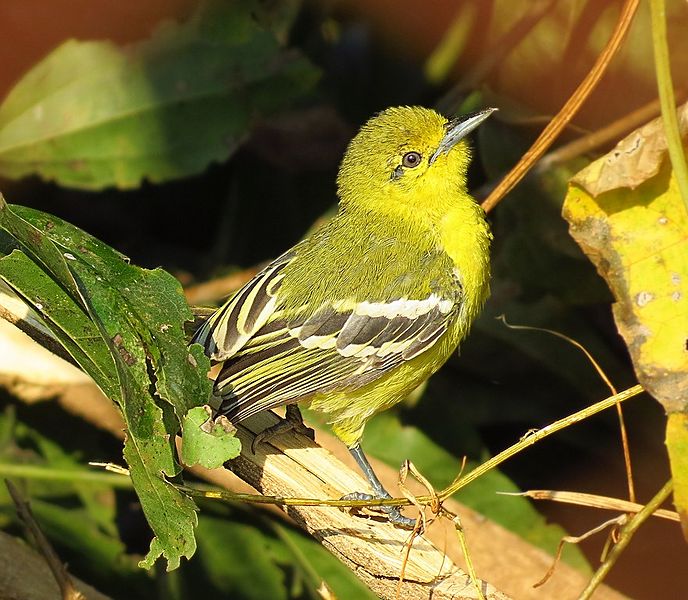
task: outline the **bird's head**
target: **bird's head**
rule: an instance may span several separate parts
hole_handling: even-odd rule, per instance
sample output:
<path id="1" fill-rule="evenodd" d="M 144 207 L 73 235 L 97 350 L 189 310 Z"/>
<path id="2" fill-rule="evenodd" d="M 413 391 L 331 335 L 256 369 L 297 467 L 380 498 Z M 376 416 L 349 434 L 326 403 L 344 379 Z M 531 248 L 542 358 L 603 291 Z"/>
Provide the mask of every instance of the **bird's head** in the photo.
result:
<path id="1" fill-rule="evenodd" d="M 465 196 L 466 175 L 470 159 L 470 150 L 465 137 L 493 112 L 493 108 L 448 120 L 433 110 L 420 107 L 395 107 L 384 110 L 369 120 L 352 140 L 344 156 L 337 180 L 339 196 L 343 207 L 354 206 L 374 211 L 415 211 L 419 214 L 440 214 L 447 210 L 447 203 L 458 195 Z"/>

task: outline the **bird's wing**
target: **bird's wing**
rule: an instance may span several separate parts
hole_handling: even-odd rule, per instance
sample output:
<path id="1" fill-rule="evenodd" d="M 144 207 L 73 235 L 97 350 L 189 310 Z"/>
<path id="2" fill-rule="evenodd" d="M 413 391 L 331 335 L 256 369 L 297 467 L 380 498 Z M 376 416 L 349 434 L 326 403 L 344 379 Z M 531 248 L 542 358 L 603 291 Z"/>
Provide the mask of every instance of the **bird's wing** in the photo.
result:
<path id="1" fill-rule="evenodd" d="M 400 298 L 379 302 L 348 300 L 324 303 L 316 309 L 306 306 L 289 316 L 280 308 L 279 291 L 283 268 L 291 259 L 287 254 L 270 265 L 244 288 L 199 331 L 195 338 L 213 359 L 225 362 L 215 382 L 215 393 L 224 399 L 220 411 L 236 422 L 261 411 L 307 398 L 318 392 L 358 388 L 373 381 L 395 367 L 412 359 L 430 348 L 439 340 L 458 313 L 461 302 L 460 293 L 452 294 L 452 299 L 433 292 L 423 299 Z"/>
<path id="2" fill-rule="evenodd" d="M 293 252 L 287 252 L 272 262 L 242 288 L 223 306 L 214 313 L 197 331 L 193 336 L 192 343 L 198 343 L 204 346 L 206 355 L 216 362 L 224 361 L 234 356 L 259 329 L 265 325 L 274 312 L 277 303 L 276 294 L 283 277 L 282 269 L 293 259 Z"/>

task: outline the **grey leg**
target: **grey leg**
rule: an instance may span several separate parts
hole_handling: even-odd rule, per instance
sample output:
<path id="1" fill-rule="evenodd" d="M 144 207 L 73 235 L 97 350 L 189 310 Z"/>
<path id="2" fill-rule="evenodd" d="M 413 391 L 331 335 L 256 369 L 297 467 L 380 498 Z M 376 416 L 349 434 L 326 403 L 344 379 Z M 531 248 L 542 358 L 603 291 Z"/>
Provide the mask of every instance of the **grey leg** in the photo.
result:
<path id="1" fill-rule="evenodd" d="M 373 489 L 374 495 L 358 492 L 345 495 L 342 499 L 353 500 L 366 500 L 378 498 L 392 498 L 382 485 L 360 447 L 360 445 L 356 444 L 348 449 L 354 458 Z M 406 529 L 414 529 L 416 524 L 416 520 L 403 516 L 400 512 L 399 508 L 395 506 L 382 506 L 378 508 L 387 514 L 388 520 L 392 523 Z"/>

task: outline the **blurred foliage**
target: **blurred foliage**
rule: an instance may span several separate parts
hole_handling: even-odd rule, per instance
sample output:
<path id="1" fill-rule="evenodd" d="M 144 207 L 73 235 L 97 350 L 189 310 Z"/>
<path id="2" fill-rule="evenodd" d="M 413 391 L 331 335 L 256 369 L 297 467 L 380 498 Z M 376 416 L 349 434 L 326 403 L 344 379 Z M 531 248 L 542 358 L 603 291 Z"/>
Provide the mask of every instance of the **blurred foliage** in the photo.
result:
<path id="1" fill-rule="evenodd" d="M 450 112 L 497 104 L 501 112 L 478 132 L 469 182 L 478 197 L 519 158 L 541 127 L 583 77 L 611 31 L 621 0 L 507 1 L 439 0 L 427 6 L 386 0 L 303 3 L 297 0 L 243 0 L 231 3 L 170 3 L 167 15 L 178 16 L 177 24 L 148 15 L 146 24 L 103 1 L 103 25 L 90 36 L 74 24 L 81 18 L 66 0 L 63 17 L 52 25 L 57 43 L 15 83 L 0 107 L 0 173 L 3 192 L 11 201 L 55 214 L 102 240 L 144 266 L 162 265 L 186 284 L 204 280 L 211 274 L 251 267 L 279 254 L 332 212 L 338 159 L 357 127 L 374 112 L 393 104 L 425 104 Z M 471 466 L 526 434 L 609 393 L 579 350 L 544 333 L 510 330 L 495 318 L 557 330 L 583 342 L 619 388 L 636 381 L 626 348 L 611 318 L 609 289 L 571 238 L 560 214 L 568 179 L 593 159 L 595 151 L 529 175 L 490 216 L 494 232 L 492 297 L 468 340 L 422 394 L 371 422 L 363 446 L 396 468 L 407 457 L 439 488 L 455 476 L 464 455 Z M 257 509 L 204 503 L 198 516 L 196 556 L 172 573 L 143 571 L 136 566 L 152 540 L 141 510 L 152 511 L 130 491 L 101 484 L 27 479 L 22 480 L 40 522 L 73 572 L 115 597 L 312 598 L 323 579 L 338 598 L 364 598 L 366 592 L 351 573 L 313 541 Z M 179 472 L 162 426 L 177 427 L 190 399 L 150 402 L 149 373 L 137 372 L 130 384 L 126 360 L 109 341 L 122 324 L 124 348 L 147 363 L 142 351 L 158 333 L 139 329 L 140 322 L 171 322 L 143 295 L 134 324 L 124 314 L 125 295 L 92 297 L 84 306 L 75 276 L 96 285 L 79 244 L 53 238 L 39 212 L 17 208 L 17 216 L 36 225 L 57 251 L 34 247 L 29 254 L 48 252 L 43 263 L 30 263 L 5 236 L 0 241 L 2 271 L 26 283 L 25 297 L 49 295 L 60 337 L 80 363 L 117 374 L 134 393 L 124 401 L 145 410 L 147 424 L 162 434 L 151 451 L 159 471 Z M 503 469 L 464 489 L 458 498 L 530 541 L 552 551 L 562 530 L 545 522 L 559 519 L 571 533 L 579 534 L 601 521 L 582 510 L 537 505 L 493 492 L 533 488 L 563 488 L 622 496 L 626 494 L 616 415 L 608 414 L 569 429 L 503 465 Z M 10 397 L 1 404 L 19 409 L 0 418 L 0 463 L 39 463 L 57 471 L 84 470 L 87 460 L 122 462 L 119 445 L 51 406 L 24 407 Z M 565 137 L 572 138 L 622 117 L 656 96 L 648 15 L 641 9 L 620 55 Z M 658 533 L 634 543 L 608 581 L 638 599 L 679 596 L 678 566 L 687 556 L 674 531 L 650 524 Z M 664 418 L 656 403 L 642 399 L 626 408 L 639 499 L 647 498 L 669 475 L 663 442 Z M 148 289 L 174 299 L 175 324 L 186 318 L 178 288 L 165 274 L 132 268 L 103 244 L 97 248 Z M 682 0 L 669 0 L 669 45 L 675 74 L 686 72 L 688 12 Z M 2 527 L 20 533 L 3 489 L 0 493 Z M 159 379 L 160 397 L 195 383 Z M 582 547 L 591 563 L 598 560 L 602 539 Z M 102 322 L 92 319 L 93 304 L 114 309 Z M 0 4 L 0 18 L 21 23 L 20 11 L 11 12 Z M 584 564 L 580 552 L 567 550 L 569 563 Z M 193 521 L 193 507 L 186 505 L 184 519 Z"/>
<path id="2" fill-rule="evenodd" d="M 297 54 L 283 52 L 274 37 L 262 27 L 251 10 L 252 2 L 226 4 L 210 3 L 185 25 L 165 24 L 148 40 L 121 49 L 108 42 L 66 42 L 33 68 L 14 88 L 0 107 L 0 175 L 17 178 L 34 172 L 63 185 L 95 189 L 113 185 L 124 188 L 139 186 L 144 178 L 155 183 L 190 175 L 203 171 L 212 161 L 226 160 L 238 147 L 252 122 L 286 105 L 312 87 L 318 72 Z"/>

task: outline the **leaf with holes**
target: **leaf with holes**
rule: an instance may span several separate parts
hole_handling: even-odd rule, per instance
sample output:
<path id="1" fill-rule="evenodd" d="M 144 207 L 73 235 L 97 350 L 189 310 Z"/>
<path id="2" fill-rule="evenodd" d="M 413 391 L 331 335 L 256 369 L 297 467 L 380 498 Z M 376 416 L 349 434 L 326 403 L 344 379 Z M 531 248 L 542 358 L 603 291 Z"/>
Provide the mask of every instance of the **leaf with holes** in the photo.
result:
<path id="1" fill-rule="evenodd" d="M 570 226 L 570 232 L 607 282 L 616 299 L 613 310 L 617 326 L 629 349 L 639 381 L 664 407 L 673 424 L 680 414 L 684 420 L 688 412 L 688 214 L 667 156 L 662 125 L 659 119 L 630 134 L 609 153 L 579 173 L 571 182 L 564 207 L 564 215 Z M 688 444 L 687 428 L 673 427 L 666 437 L 675 480 L 675 497 L 683 516 L 684 528 L 688 528 L 688 486 L 681 474 L 678 448 Z M 682 121 L 688 120 L 688 104 L 679 109 Z"/>

